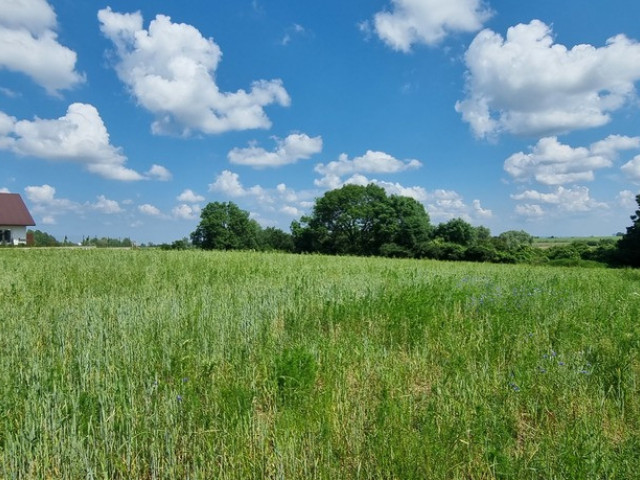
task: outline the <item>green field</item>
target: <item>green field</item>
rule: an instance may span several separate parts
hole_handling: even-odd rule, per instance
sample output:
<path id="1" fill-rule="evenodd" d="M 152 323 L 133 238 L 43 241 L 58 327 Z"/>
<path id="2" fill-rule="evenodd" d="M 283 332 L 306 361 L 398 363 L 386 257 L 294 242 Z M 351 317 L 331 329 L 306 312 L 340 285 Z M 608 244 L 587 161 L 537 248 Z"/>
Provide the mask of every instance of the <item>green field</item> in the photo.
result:
<path id="1" fill-rule="evenodd" d="M 10 479 L 260 479 L 265 478 L 530 479 L 630 479 L 640 472 L 640 272 L 631 270 L 573 269 L 384 259 L 190 251 L 170 252 L 147 250 L 5 250 L 0 255 L 0 477 Z"/>
<path id="2" fill-rule="evenodd" d="M 616 236 L 592 236 L 588 237 L 534 237 L 533 246 L 539 248 L 549 248 L 555 246 L 566 246 L 574 242 L 586 243 L 586 244 L 594 246 L 603 241 L 611 241 L 616 242 L 622 237 Z"/>

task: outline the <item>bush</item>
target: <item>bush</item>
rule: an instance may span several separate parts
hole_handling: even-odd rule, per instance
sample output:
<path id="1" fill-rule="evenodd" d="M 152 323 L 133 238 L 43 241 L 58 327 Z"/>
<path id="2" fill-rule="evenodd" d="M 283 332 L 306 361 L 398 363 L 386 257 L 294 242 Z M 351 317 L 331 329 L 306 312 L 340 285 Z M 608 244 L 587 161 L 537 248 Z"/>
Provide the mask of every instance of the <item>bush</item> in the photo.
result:
<path id="1" fill-rule="evenodd" d="M 412 257 L 412 253 L 406 248 L 402 246 L 398 245 L 394 243 L 384 243 L 380 248 L 380 255 L 385 257 L 398 258 L 408 258 Z"/>

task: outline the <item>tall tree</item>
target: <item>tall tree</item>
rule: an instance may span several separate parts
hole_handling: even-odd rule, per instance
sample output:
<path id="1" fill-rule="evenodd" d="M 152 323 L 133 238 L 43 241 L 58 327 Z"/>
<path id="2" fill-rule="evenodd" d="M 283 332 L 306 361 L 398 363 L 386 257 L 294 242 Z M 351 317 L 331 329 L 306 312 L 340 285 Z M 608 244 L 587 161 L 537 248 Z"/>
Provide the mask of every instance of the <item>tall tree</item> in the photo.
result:
<path id="1" fill-rule="evenodd" d="M 365 186 L 355 185 L 346 185 L 341 188 L 327 192 L 321 197 L 317 199 L 311 215 L 292 223 L 292 232 L 297 250 L 333 254 L 377 255 L 398 251 L 398 247 L 408 251 L 429 236 L 430 229 L 429 218 L 423 206 L 413 199 L 392 196 L 388 197 L 384 189 L 373 184 Z"/>
<path id="2" fill-rule="evenodd" d="M 437 226 L 435 230 L 435 236 L 440 238 L 446 242 L 454 243 L 464 246 L 470 246 L 475 242 L 477 233 L 473 226 L 461 218 L 454 218 L 445 223 L 442 223 Z"/>
<path id="3" fill-rule="evenodd" d="M 258 238 L 261 228 L 257 222 L 249 218 L 249 213 L 241 209 L 233 202 L 214 202 L 206 205 L 201 212 L 201 221 L 191 236 L 192 242 L 195 246 L 205 249 L 231 250 L 238 249 L 252 249 L 258 247 Z"/>
<path id="4" fill-rule="evenodd" d="M 639 209 L 635 211 L 635 214 L 630 217 L 633 223 L 627 230 L 618 243 L 618 257 L 620 262 L 625 265 L 636 267 L 640 267 L 640 193 L 636 198 Z"/>

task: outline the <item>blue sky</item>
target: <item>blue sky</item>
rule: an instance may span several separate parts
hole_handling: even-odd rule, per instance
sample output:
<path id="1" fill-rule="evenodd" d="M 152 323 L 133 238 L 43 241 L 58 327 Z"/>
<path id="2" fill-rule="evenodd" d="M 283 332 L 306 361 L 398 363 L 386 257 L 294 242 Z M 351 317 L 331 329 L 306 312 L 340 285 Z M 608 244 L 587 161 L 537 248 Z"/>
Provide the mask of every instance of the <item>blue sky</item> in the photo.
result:
<path id="1" fill-rule="evenodd" d="M 41 230 L 76 241 L 85 236 L 129 237 L 139 242 L 167 242 L 187 236 L 198 225 L 200 208 L 212 201 L 234 201 L 263 225 L 289 229 L 290 222 L 309 212 L 315 198 L 346 183 L 377 183 L 393 194 L 409 195 L 423 203 L 435 224 L 458 216 L 495 233 L 520 228 L 538 236 L 607 235 L 626 230 L 640 186 L 640 103 L 637 90 L 640 79 L 640 3 L 618 0 L 517 2 L 502 0 L 365 0 L 303 2 L 289 0 L 145 1 L 4 0 L 0 5 L 0 191 L 21 193 Z"/>

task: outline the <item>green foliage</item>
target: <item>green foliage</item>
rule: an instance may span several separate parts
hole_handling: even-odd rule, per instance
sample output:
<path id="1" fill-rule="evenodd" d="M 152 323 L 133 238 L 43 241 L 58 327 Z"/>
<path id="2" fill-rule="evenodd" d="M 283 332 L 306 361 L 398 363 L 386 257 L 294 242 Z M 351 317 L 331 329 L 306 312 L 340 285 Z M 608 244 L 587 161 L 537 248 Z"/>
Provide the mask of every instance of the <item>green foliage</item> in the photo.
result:
<path id="1" fill-rule="evenodd" d="M 626 232 L 618 242 L 618 260 L 620 264 L 636 267 L 640 267 L 640 193 L 636 198 L 639 209 L 630 217 L 634 224 L 627 228 Z"/>
<path id="2" fill-rule="evenodd" d="M 299 222 L 293 222 L 291 228 L 296 251 L 344 255 L 390 255 L 414 256 L 419 244 L 428 240 L 431 228 L 428 215 L 422 204 L 410 198 L 395 196 L 388 196 L 383 188 L 371 184 L 366 186 L 346 185 L 341 188 L 327 192 L 316 200 L 311 216 L 301 218 Z"/>
<path id="3" fill-rule="evenodd" d="M 89 237 L 83 238 L 81 244 L 83 246 L 89 246 L 103 248 L 129 248 L 133 246 L 133 242 L 130 238 L 126 237 L 123 239 L 116 238 L 104 237 L 99 238 L 94 236 L 93 238 Z"/>
<path id="4" fill-rule="evenodd" d="M 443 240 L 444 242 L 457 244 L 463 246 L 471 246 L 476 240 L 476 231 L 472 225 L 460 218 L 455 218 L 447 222 L 439 224 L 436 228 L 434 233 L 435 237 Z"/>
<path id="5" fill-rule="evenodd" d="M 291 234 L 274 227 L 268 227 L 259 231 L 258 240 L 260 250 L 266 251 L 270 251 L 293 252 L 294 249 L 293 238 Z"/>
<path id="6" fill-rule="evenodd" d="M 33 233 L 34 242 L 34 246 L 50 247 L 55 246 L 59 246 L 60 242 L 53 236 L 45 232 L 38 230 L 33 231 L 29 229 L 28 233 Z"/>
<path id="7" fill-rule="evenodd" d="M 206 250 L 227 250 L 256 249 L 259 245 L 260 226 L 256 221 L 249 218 L 249 213 L 241 209 L 233 202 L 214 202 L 206 205 L 201 212 L 201 221 L 191 236 L 192 243 L 196 246 Z"/>
<path id="8" fill-rule="evenodd" d="M 455 261 L 464 260 L 466 253 L 466 249 L 464 246 L 457 243 L 444 241 L 441 237 L 436 239 L 422 243 L 420 250 L 420 257 L 438 260 L 448 260 Z"/>
<path id="9" fill-rule="evenodd" d="M 171 244 L 164 243 L 158 246 L 162 250 L 186 250 L 191 247 L 189 239 L 185 237 L 185 238 L 178 240 L 173 241 Z"/>
<path id="10" fill-rule="evenodd" d="M 496 239 L 496 244 L 501 249 L 509 251 L 514 251 L 522 247 L 533 245 L 534 240 L 533 236 L 522 230 L 519 231 L 512 230 L 501 233 Z"/>

